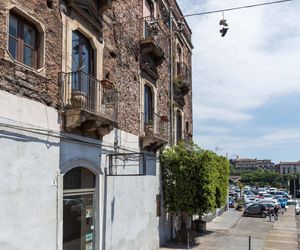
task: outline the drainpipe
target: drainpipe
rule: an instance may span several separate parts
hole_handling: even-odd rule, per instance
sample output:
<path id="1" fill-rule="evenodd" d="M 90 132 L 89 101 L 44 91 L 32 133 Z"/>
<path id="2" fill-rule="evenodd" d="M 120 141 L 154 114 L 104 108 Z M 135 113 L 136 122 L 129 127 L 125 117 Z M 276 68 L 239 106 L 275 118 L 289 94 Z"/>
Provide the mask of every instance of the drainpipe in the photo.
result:
<path id="1" fill-rule="evenodd" d="M 174 121 L 173 112 L 173 105 L 174 99 L 173 94 L 174 96 L 173 83 L 173 16 L 172 7 L 170 6 L 169 10 L 169 14 L 170 32 L 170 57 L 169 61 L 170 65 L 170 89 L 170 140 L 169 142 L 171 146 L 172 146 L 174 142 L 173 139 L 173 130 L 174 126 L 173 121 Z M 173 239 L 174 233 L 173 235 L 174 227 L 174 217 L 172 213 L 171 215 L 171 239 Z"/>
<path id="2" fill-rule="evenodd" d="M 173 110 L 174 97 L 173 82 L 173 18 L 172 7 L 170 7 L 169 12 L 170 31 L 170 61 L 169 59 L 170 65 L 170 135 L 171 133 L 170 141 L 170 145 L 173 145 L 174 141 L 173 140 L 173 130 L 174 126 L 173 121 L 174 123 Z"/>

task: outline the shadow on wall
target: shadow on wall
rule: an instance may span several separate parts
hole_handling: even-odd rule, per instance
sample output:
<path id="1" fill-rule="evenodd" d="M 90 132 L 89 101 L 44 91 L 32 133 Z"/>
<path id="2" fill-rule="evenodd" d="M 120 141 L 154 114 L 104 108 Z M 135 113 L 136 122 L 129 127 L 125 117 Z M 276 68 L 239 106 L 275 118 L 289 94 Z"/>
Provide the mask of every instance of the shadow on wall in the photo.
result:
<path id="1" fill-rule="evenodd" d="M 42 139 L 37 137 L 31 136 L 26 135 L 14 132 L 7 131 L 3 130 L 0 130 L 0 138 L 17 141 L 26 143 L 29 142 L 36 142 L 45 144 L 47 148 L 48 149 L 53 146 L 57 147 L 61 144 L 58 142 L 52 142 L 48 139 L 51 138 L 45 135 L 40 135 L 48 138 L 46 139 Z"/>

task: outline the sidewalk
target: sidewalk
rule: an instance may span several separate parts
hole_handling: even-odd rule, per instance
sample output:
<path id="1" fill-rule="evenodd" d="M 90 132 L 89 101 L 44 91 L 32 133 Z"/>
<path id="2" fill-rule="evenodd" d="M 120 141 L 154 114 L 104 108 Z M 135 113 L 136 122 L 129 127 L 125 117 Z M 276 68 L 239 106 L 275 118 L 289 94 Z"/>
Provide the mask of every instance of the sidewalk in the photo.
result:
<path id="1" fill-rule="evenodd" d="M 212 221 L 206 224 L 206 230 L 210 231 L 221 230 L 227 230 L 235 226 L 239 221 L 243 213 L 234 209 L 230 209 L 222 214 L 222 215 L 217 217 Z"/>
<path id="2" fill-rule="evenodd" d="M 265 242 L 264 246 L 264 250 L 298 250 L 297 226 L 297 224 L 295 216 L 295 210 L 294 206 L 291 206 L 284 214 L 279 217 L 279 221 L 274 222 L 273 226 Z"/>
<path id="3" fill-rule="evenodd" d="M 196 240 L 196 246 L 193 246 L 190 248 L 195 249 L 206 249 L 202 247 L 207 243 L 201 243 L 201 248 L 199 244 L 199 239 L 204 239 L 205 235 L 210 232 L 223 232 L 235 226 L 240 220 L 243 213 L 238 211 L 234 209 L 230 209 L 230 210 L 225 212 L 221 215 L 217 217 L 212 221 L 207 223 L 206 226 L 206 231 L 198 236 Z M 158 248 L 157 250 L 164 250 L 173 249 L 171 250 L 187 249 L 187 245 L 183 243 L 179 243 L 171 242 L 166 245 L 166 246 Z"/>

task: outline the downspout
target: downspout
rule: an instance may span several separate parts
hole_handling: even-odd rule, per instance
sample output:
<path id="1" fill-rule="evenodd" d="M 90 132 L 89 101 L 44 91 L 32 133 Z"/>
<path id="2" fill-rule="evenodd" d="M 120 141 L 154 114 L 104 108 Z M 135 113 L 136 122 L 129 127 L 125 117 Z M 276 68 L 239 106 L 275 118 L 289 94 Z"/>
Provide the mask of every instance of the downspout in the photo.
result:
<path id="1" fill-rule="evenodd" d="M 174 101 L 173 78 L 173 18 L 172 7 L 171 6 L 169 12 L 170 12 L 169 16 L 170 28 L 170 61 L 169 59 L 170 67 L 170 132 L 171 136 L 170 141 L 170 145 L 173 145 L 173 130 L 174 126 L 173 121 L 173 105 Z"/>
<path id="2" fill-rule="evenodd" d="M 173 53 L 173 18 L 172 7 L 170 7 L 169 12 L 170 33 L 170 57 L 169 61 L 170 67 L 170 142 L 169 140 L 170 145 L 173 145 L 173 126 L 174 128 L 173 119 L 173 101 L 174 103 L 173 96 Z M 173 221 L 174 220 L 173 213 L 171 213 L 171 239 L 173 239 L 174 224 Z"/>

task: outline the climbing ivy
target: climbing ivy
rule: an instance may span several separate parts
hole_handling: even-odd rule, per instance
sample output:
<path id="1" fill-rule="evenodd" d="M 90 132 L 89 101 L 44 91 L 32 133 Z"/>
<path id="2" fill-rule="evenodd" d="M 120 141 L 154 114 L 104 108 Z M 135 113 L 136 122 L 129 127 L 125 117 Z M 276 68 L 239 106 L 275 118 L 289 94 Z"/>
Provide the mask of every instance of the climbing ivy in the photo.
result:
<path id="1" fill-rule="evenodd" d="M 229 168 L 229 162 L 225 157 L 221 157 L 210 151 L 201 149 L 196 144 L 191 144 L 187 146 L 183 143 L 179 143 L 178 145 L 165 149 L 161 154 L 160 158 L 162 173 L 163 190 L 164 200 L 164 205 L 167 211 L 173 213 L 186 213 L 190 215 L 195 214 L 201 215 L 206 212 L 210 211 L 216 207 L 220 207 L 225 204 L 228 190 Z"/>

